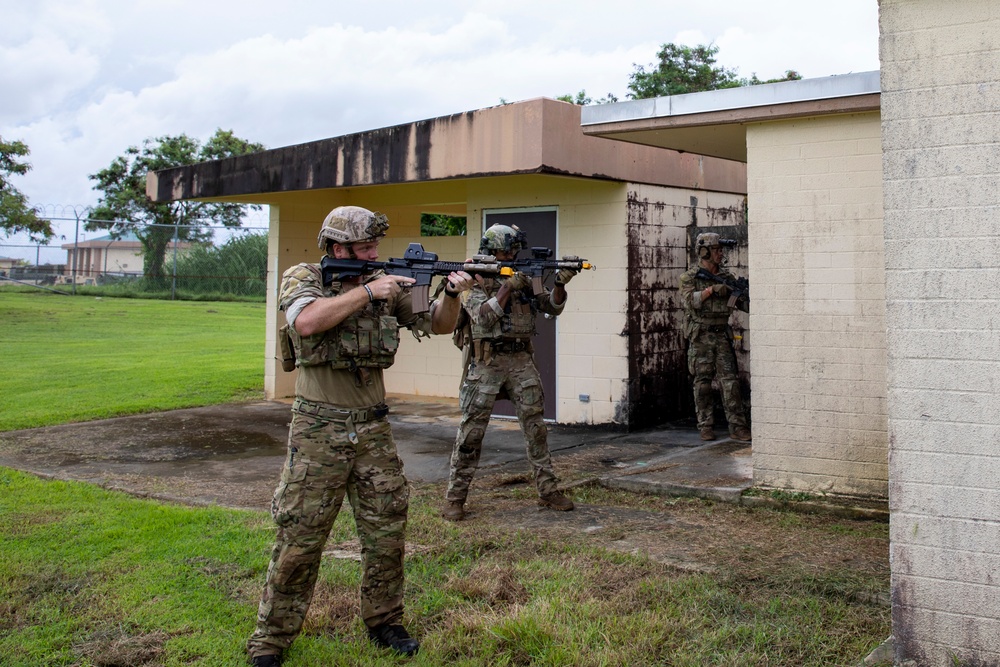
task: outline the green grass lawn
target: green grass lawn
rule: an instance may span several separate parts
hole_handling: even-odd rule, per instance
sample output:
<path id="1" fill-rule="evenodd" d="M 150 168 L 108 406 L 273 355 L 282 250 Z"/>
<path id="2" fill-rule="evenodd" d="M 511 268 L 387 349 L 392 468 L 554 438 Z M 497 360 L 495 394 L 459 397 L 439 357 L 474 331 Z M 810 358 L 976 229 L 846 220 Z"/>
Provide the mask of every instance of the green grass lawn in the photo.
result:
<path id="1" fill-rule="evenodd" d="M 370 645 L 358 615 L 359 564 L 351 559 L 325 558 L 304 632 L 287 656 L 286 667 L 385 665 L 493 667 L 499 665 L 738 667 L 789 667 L 853 665 L 889 634 L 888 608 L 863 602 L 862 593 L 886 585 L 884 573 L 859 573 L 842 564 L 819 569 L 791 560 L 780 562 L 738 543 L 722 546 L 716 571 L 693 572 L 607 548 L 586 534 L 558 535 L 519 530 L 494 521 L 447 524 L 435 512 L 443 490 L 439 486 L 414 489 L 408 537 L 406 623 L 423 644 L 417 657 L 406 661 Z M 267 513 L 167 505 L 75 482 L 48 481 L 0 468 L 0 664 L 16 667 L 139 665 L 230 667 L 245 665 L 245 642 L 252 630 L 274 528 Z M 794 530 L 802 540 L 838 543 L 846 531 L 857 540 L 886 540 L 886 524 L 835 521 L 717 505 L 696 500 L 678 501 L 596 490 L 577 491 L 577 501 L 654 509 L 681 522 L 700 518 L 753 523 L 765 531 Z M 353 518 L 344 510 L 337 521 L 329 543 L 343 549 L 354 543 Z M 507 491 L 498 501 L 530 502 L 531 490 Z"/>
<path id="2" fill-rule="evenodd" d="M 10 430 L 263 397 L 263 364 L 265 305 L 255 303 L 168 301 L 64 296 L 47 292 L 1 292 L 0 300 L 0 345 L 5 363 L 0 394 L 0 431 Z"/>

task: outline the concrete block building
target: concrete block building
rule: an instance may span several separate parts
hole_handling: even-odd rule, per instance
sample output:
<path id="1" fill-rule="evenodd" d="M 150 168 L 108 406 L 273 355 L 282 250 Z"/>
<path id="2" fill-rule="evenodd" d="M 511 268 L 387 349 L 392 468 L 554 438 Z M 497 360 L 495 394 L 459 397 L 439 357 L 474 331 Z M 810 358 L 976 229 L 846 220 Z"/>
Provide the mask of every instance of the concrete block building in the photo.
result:
<path id="1" fill-rule="evenodd" d="M 893 621 L 897 662 L 921 665 L 1000 665 L 1000 391 L 997 286 L 1000 272 L 1000 5 L 990 0 L 962 0 L 946 3 L 881 0 L 880 11 L 886 314 L 888 363 L 887 374 Z"/>
<path id="2" fill-rule="evenodd" d="M 400 257 L 410 242 L 420 242 L 446 260 L 462 260 L 476 253 L 483 230 L 496 221 L 525 228 L 530 244 L 589 259 L 599 268 L 574 279 L 566 311 L 554 322 L 542 321 L 536 348 L 546 393 L 546 417 L 564 423 L 646 426 L 693 414 L 676 293 L 677 280 L 690 261 L 689 242 L 701 226 L 743 228 L 746 172 L 743 162 L 590 138 L 581 131 L 579 106 L 547 99 L 537 99 L 149 174 L 147 193 L 153 200 L 196 199 L 263 204 L 270 206 L 267 345 L 263 358 L 267 396 L 282 397 L 292 394 L 295 380 L 275 363 L 277 331 L 283 322 L 275 301 L 283 270 L 299 262 L 320 260 L 315 238 L 326 212 L 338 205 L 359 205 L 386 213 L 392 226 L 380 249 L 381 257 Z M 448 336 L 418 342 L 405 337 L 396 363 L 386 374 L 387 389 L 394 393 L 455 398 L 459 392 L 460 356 Z M 425 212 L 467 217 L 467 236 L 421 238 L 420 217 Z"/>
<path id="3" fill-rule="evenodd" d="M 753 287 L 754 479 L 760 486 L 889 498 L 891 514 L 892 603 L 895 664 L 911 666 L 1000 665 L 1000 594 L 996 574 L 1000 560 L 1000 409 L 995 284 L 1000 273 L 997 215 L 1000 205 L 997 115 L 1000 108 L 1000 5 L 989 0 L 937 3 L 914 0 L 880 0 L 881 71 L 585 109 L 582 117 L 587 134 L 747 160 L 749 265 Z"/>
<path id="4" fill-rule="evenodd" d="M 758 486 L 847 496 L 884 497 L 888 494 L 885 317 L 879 72 L 858 74 L 723 90 L 584 108 L 582 120 L 587 135 L 701 153 L 747 163 L 747 256 L 752 288 L 750 374 L 753 379 L 754 481 Z"/>

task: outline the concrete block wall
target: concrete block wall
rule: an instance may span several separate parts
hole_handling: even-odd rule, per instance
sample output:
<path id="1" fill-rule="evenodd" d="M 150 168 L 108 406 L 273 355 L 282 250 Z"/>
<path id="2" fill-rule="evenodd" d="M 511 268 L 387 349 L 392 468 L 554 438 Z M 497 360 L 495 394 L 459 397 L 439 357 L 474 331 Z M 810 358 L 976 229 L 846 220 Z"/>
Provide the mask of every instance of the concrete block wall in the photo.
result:
<path id="1" fill-rule="evenodd" d="M 798 491 L 884 498 L 887 494 L 888 464 L 884 290 L 880 123 L 877 112 L 810 118 L 750 125 L 747 130 L 749 263 L 752 292 L 753 469 L 756 485 Z"/>
<path id="2" fill-rule="evenodd" d="M 896 663 L 926 666 L 1000 664 L 1000 374 L 1000 299 L 996 288 L 1000 278 L 1000 6 L 993 0 L 953 0 L 947 3 L 881 0 L 880 27 L 888 353 L 892 594 Z"/>

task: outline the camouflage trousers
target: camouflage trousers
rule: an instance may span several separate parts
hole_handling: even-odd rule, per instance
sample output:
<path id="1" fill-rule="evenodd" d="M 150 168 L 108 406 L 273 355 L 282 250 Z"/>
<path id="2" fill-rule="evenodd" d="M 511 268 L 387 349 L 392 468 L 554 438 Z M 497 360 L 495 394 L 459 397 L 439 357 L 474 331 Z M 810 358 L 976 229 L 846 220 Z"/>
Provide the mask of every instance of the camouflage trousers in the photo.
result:
<path id="1" fill-rule="evenodd" d="M 503 388 L 514 406 L 525 439 L 527 456 L 539 495 L 545 495 L 557 491 L 557 480 L 553 471 L 547 443 L 547 428 L 543 420 L 544 400 L 542 382 L 529 352 L 501 353 L 492 358 L 489 364 L 473 361 L 460 390 L 459 400 L 463 413 L 451 458 L 449 485 L 446 494 L 447 501 L 465 501 L 480 460 L 483 440 L 497 396 Z"/>
<path id="2" fill-rule="evenodd" d="M 362 552 L 361 617 L 369 628 L 384 623 L 398 623 L 403 613 L 403 562 L 409 491 L 387 418 L 357 424 L 335 421 L 293 412 L 288 443 L 288 456 L 273 498 L 271 513 L 278 527 L 258 612 L 256 629 L 247 644 L 249 655 L 274 654 L 288 648 L 299 633 L 311 601 L 325 544 L 346 494 L 353 509 Z"/>
<path id="3" fill-rule="evenodd" d="M 714 426 L 714 400 L 712 388 L 712 379 L 717 376 L 721 390 L 723 406 L 731 431 L 747 425 L 738 378 L 738 367 L 730 344 L 728 331 L 701 331 L 689 341 L 688 356 L 689 371 L 694 377 L 694 393 L 697 421 L 699 429 Z"/>

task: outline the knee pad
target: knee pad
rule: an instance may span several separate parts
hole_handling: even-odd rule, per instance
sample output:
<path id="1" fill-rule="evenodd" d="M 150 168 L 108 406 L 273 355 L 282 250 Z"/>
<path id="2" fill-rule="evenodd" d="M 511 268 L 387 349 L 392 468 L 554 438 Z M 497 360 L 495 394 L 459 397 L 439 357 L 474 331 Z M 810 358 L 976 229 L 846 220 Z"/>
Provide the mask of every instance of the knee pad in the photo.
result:
<path id="1" fill-rule="evenodd" d="M 485 430 L 477 427 L 469 430 L 466 434 L 461 444 L 458 449 L 462 454 L 469 454 L 474 452 L 481 443 L 485 435 Z"/>

